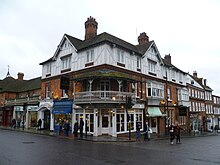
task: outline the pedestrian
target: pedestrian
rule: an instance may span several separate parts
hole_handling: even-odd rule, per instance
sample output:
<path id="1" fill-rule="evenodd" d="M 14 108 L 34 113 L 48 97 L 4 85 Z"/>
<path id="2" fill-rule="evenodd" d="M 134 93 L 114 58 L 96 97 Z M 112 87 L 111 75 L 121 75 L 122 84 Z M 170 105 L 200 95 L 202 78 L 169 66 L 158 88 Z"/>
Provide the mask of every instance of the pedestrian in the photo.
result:
<path id="1" fill-rule="evenodd" d="M 74 124 L 74 137 L 77 138 L 78 137 L 78 133 L 79 125 L 77 120 Z"/>
<path id="2" fill-rule="evenodd" d="M 80 138 L 83 138 L 83 132 L 84 122 L 82 118 L 80 118 L 80 127 L 79 125 L 80 133 Z"/>
<path id="3" fill-rule="evenodd" d="M 17 127 L 20 128 L 21 120 L 20 116 L 17 121 Z"/>
<path id="4" fill-rule="evenodd" d="M 139 122 L 138 124 L 137 122 L 136 129 L 136 141 L 140 141 L 140 127 L 141 127 Z"/>
<path id="5" fill-rule="evenodd" d="M 16 126 L 16 121 L 13 117 L 12 122 L 12 126 L 15 130 Z"/>
<path id="6" fill-rule="evenodd" d="M 59 134 L 60 136 L 62 132 L 63 124 L 64 120 L 63 119 L 59 119 Z"/>
<path id="7" fill-rule="evenodd" d="M 183 127 L 180 127 L 178 123 L 176 123 L 175 130 L 176 140 L 176 144 L 181 144 L 180 137 L 180 131 L 185 129 L 181 128 Z"/>
<path id="8" fill-rule="evenodd" d="M 173 144 L 173 140 L 175 139 L 174 126 L 175 125 L 171 125 L 170 128 L 169 133 L 170 131 L 170 144 Z"/>
<path id="9" fill-rule="evenodd" d="M 64 135 L 69 136 L 70 126 L 69 121 L 67 119 L 64 125 Z"/>
<path id="10" fill-rule="evenodd" d="M 37 128 L 38 126 L 38 130 L 41 130 L 42 121 L 41 118 L 38 120 Z"/>
<path id="11" fill-rule="evenodd" d="M 148 140 L 149 142 L 150 138 L 150 136 L 149 129 L 150 131 L 149 127 L 148 122 L 146 122 L 144 128 L 144 141 Z"/>

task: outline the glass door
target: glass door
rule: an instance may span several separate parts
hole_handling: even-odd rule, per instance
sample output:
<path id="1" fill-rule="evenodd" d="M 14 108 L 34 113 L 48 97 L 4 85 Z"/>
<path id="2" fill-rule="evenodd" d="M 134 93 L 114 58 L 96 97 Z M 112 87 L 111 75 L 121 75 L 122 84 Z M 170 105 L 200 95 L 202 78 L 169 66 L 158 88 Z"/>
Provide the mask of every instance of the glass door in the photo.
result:
<path id="1" fill-rule="evenodd" d="M 104 91 L 102 92 L 101 93 L 101 98 L 109 98 L 110 84 L 111 83 L 107 80 L 103 81 L 101 81 L 100 83 L 100 87 L 101 91 Z"/>

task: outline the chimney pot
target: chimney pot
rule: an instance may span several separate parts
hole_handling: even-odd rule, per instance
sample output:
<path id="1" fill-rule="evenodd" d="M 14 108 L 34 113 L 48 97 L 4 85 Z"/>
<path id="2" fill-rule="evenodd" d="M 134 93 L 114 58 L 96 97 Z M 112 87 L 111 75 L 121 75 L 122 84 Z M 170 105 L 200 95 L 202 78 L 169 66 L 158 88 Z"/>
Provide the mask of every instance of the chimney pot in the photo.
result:
<path id="1" fill-rule="evenodd" d="M 165 55 L 164 59 L 167 63 L 171 64 L 171 55 L 169 54 L 167 55 Z"/>
<path id="2" fill-rule="evenodd" d="M 195 71 L 193 71 L 193 76 L 196 77 L 197 77 L 197 72 Z"/>
<path id="3" fill-rule="evenodd" d="M 24 74 L 25 73 L 18 72 L 17 77 L 18 75 L 18 80 L 23 80 Z"/>
<path id="4" fill-rule="evenodd" d="M 85 40 L 89 39 L 96 36 L 97 35 L 98 23 L 97 24 L 96 19 L 90 16 L 85 23 Z"/>
<path id="5" fill-rule="evenodd" d="M 140 36 L 139 34 L 138 39 L 139 45 L 142 45 L 149 42 L 149 38 L 145 32 L 141 33 L 140 32 Z"/>

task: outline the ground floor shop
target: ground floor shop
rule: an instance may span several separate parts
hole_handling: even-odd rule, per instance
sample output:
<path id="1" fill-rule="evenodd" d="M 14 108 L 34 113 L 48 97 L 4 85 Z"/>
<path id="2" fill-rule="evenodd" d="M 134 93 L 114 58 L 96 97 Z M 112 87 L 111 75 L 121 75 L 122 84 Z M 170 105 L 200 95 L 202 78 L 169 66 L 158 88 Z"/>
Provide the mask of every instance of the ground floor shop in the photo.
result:
<path id="1" fill-rule="evenodd" d="M 152 129 L 153 133 L 158 134 L 164 133 L 164 126 L 165 116 L 161 112 L 159 108 L 160 107 L 156 108 L 147 110 L 148 115 L 146 115 L 144 104 L 134 105 L 133 108 L 129 109 L 124 108 L 124 106 L 103 104 L 102 106 L 101 104 L 94 106 L 95 105 L 86 106 L 82 106 L 74 105 L 72 100 L 59 100 L 61 101 L 45 102 L 40 103 L 38 110 L 38 119 L 41 118 L 43 122 L 42 127 L 44 129 L 50 129 L 50 130 L 58 133 L 62 126 L 64 120 L 68 120 L 70 124 L 71 130 L 70 128 L 71 133 L 75 122 L 79 122 L 81 118 L 84 122 L 83 132 L 89 135 L 97 136 L 104 135 L 109 135 L 115 137 L 121 134 L 126 134 L 130 132 L 136 132 L 136 127 L 139 122 L 141 126 L 141 131 L 143 131 L 145 121 L 148 121 L 149 125 Z M 46 125 L 50 125 L 47 128 Z M 49 122 L 50 124 L 45 124 Z"/>
<path id="2" fill-rule="evenodd" d="M 13 107 L 2 107 L 0 110 L 0 125 L 3 126 L 12 126 L 13 112 Z"/>

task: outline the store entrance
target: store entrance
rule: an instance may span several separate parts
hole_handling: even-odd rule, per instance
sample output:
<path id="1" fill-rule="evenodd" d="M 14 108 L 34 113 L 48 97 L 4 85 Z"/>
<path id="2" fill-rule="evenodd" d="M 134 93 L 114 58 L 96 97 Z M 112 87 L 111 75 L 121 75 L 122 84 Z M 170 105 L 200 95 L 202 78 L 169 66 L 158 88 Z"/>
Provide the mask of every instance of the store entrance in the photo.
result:
<path id="1" fill-rule="evenodd" d="M 101 125 L 102 123 L 101 128 L 102 135 L 103 134 L 110 134 L 110 133 L 112 129 L 112 124 L 110 123 L 112 123 L 111 119 L 112 121 L 110 110 L 106 109 L 102 109 L 101 112 Z"/>
<path id="2" fill-rule="evenodd" d="M 44 129 L 50 129 L 50 112 L 51 111 L 47 110 L 45 111 L 44 112 L 44 118 L 43 122 L 44 124 Z"/>

